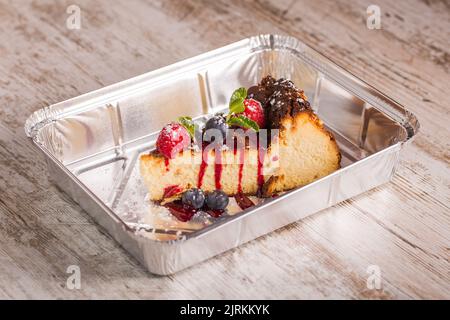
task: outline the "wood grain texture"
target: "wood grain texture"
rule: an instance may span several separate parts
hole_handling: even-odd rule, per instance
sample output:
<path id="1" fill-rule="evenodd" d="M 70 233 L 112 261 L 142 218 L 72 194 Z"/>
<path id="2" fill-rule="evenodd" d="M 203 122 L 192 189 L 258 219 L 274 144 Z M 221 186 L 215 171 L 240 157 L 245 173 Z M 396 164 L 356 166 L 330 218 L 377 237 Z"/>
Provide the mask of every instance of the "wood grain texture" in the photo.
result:
<path id="1" fill-rule="evenodd" d="M 450 3 L 446 1 L 376 1 L 382 11 L 382 30 L 366 29 L 365 11 L 371 0 L 343 1 L 268 1 L 193 1 L 124 1 L 74 1 L 0 1 L 0 298 L 254 298 L 378 298 L 389 299 L 412 298 L 450 298 L 450 129 Z M 44 157 L 33 149 L 23 132 L 23 123 L 30 113 L 40 108 L 259 33 L 277 33 L 295 36 L 404 105 L 417 115 L 421 123 L 421 131 L 417 139 L 402 152 L 400 166 L 392 182 L 172 276 L 158 277 L 148 273 L 67 196 L 48 182 Z M 67 6 L 74 3 L 81 7 L 82 26 L 81 30 L 68 30 L 65 24 Z M 66 289 L 67 267 L 74 264 L 81 267 L 81 290 Z M 382 290 L 369 290 L 366 285 L 369 265 L 378 265 L 382 273 Z"/>

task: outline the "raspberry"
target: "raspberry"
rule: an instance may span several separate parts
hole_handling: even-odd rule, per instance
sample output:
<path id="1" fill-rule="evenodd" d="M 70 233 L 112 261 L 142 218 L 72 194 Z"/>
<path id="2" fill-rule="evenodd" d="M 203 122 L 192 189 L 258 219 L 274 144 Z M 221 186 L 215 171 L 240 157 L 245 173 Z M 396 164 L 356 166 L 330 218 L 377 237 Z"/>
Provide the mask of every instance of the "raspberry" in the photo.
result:
<path id="1" fill-rule="evenodd" d="M 252 99 L 245 99 L 244 102 L 245 109 L 243 113 L 242 114 L 248 118 L 256 122 L 260 128 L 264 128 L 265 124 L 264 110 L 263 109 L 261 105 L 261 103 L 256 100 Z"/>
<path id="2" fill-rule="evenodd" d="M 157 150 L 167 158 L 171 159 L 175 157 L 178 153 L 185 149 L 190 144 L 191 140 L 190 136 L 188 132 L 181 124 L 177 123 L 170 123 L 163 128 L 160 133 L 157 139 L 156 144 Z"/>

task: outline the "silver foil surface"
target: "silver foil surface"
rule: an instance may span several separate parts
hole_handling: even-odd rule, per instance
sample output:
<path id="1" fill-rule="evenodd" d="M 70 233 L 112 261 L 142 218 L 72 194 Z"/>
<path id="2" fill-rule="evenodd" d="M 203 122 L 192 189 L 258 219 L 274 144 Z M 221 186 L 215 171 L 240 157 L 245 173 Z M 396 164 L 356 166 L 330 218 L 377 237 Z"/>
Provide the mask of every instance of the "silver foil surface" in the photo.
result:
<path id="1" fill-rule="evenodd" d="M 270 34 L 256 36 L 104 88 L 39 110 L 31 115 L 25 125 L 25 131 L 32 141 L 46 156 L 50 179 L 67 193 L 121 244 L 153 273 L 164 275 L 173 273 L 373 188 L 389 181 L 394 173 L 401 148 L 416 135 L 419 127 L 417 119 L 402 106 L 341 68 L 295 38 Z M 342 153 L 341 169 L 310 184 L 267 200 L 254 199 L 258 205 L 243 211 L 233 202 L 228 214 L 216 219 L 201 213 L 189 222 L 181 222 L 170 215 L 166 209 L 151 203 L 146 197 L 146 190 L 139 173 L 139 155 L 153 149 L 159 130 L 167 123 L 183 115 L 192 117 L 202 123 L 213 113 L 227 108 L 229 96 L 236 87 L 256 85 L 266 74 L 290 79 L 306 93 L 315 111 L 334 135 Z"/>

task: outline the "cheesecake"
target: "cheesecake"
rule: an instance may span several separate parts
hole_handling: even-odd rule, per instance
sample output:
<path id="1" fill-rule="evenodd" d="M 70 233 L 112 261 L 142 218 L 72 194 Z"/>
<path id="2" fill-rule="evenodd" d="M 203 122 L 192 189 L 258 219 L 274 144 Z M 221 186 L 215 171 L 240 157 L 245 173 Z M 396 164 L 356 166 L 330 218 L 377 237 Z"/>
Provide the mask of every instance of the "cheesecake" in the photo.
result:
<path id="1" fill-rule="evenodd" d="M 180 201 L 186 191 L 194 188 L 199 191 L 195 194 L 190 193 L 192 199 L 202 204 L 201 200 L 210 193 L 219 190 L 221 194 L 228 196 L 256 195 L 260 197 L 272 197 L 282 192 L 308 184 L 339 169 L 341 157 L 339 148 L 332 134 L 324 127 L 323 123 L 313 111 L 304 92 L 296 87 L 291 80 L 277 79 L 267 75 L 258 84 L 247 89 L 241 88 L 233 93 L 230 103 L 230 111 L 227 115 L 219 114 L 210 119 L 202 130 L 186 117 L 165 127 L 158 138 L 157 149 L 140 156 L 140 172 L 148 191 L 149 199 L 166 203 L 173 201 Z M 199 141 L 206 137 L 205 130 L 208 125 L 218 133 L 225 133 L 223 138 L 213 135 L 214 139 Z"/>

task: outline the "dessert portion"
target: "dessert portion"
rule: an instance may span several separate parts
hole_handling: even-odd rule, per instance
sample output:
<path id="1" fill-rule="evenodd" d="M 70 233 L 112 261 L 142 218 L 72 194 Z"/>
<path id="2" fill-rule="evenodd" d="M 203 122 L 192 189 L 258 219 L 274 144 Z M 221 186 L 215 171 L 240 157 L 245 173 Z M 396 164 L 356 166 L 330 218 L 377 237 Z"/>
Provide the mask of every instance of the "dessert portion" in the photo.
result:
<path id="1" fill-rule="evenodd" d="M 216 218 L 226 211 L 230 196 L 234 196 L 240 207 L 244 209 L 253 205 L 247 196 L 272 197 L 281 192 L 302 186 L 331 173 L 340 167 L 341 156 L 337 145 L 331 133 L 327 131 L 322 122 L 312 110 L 305 94 L 289 80 L 265 76 L 260 83 L 247 89 L 239 88 L 231 95 L 229 114 L 217 114 L 211 117 L 202 128 L 198 128 L 190 117 L 182 117 L 164 127 L 157 138 L 156 150 L 141 156 L 140 161 L 141 174 L 148 189 L 150 200 L 162 202 L 179 220 L 187 221 L 199 210 L 205 211 Z"/>

